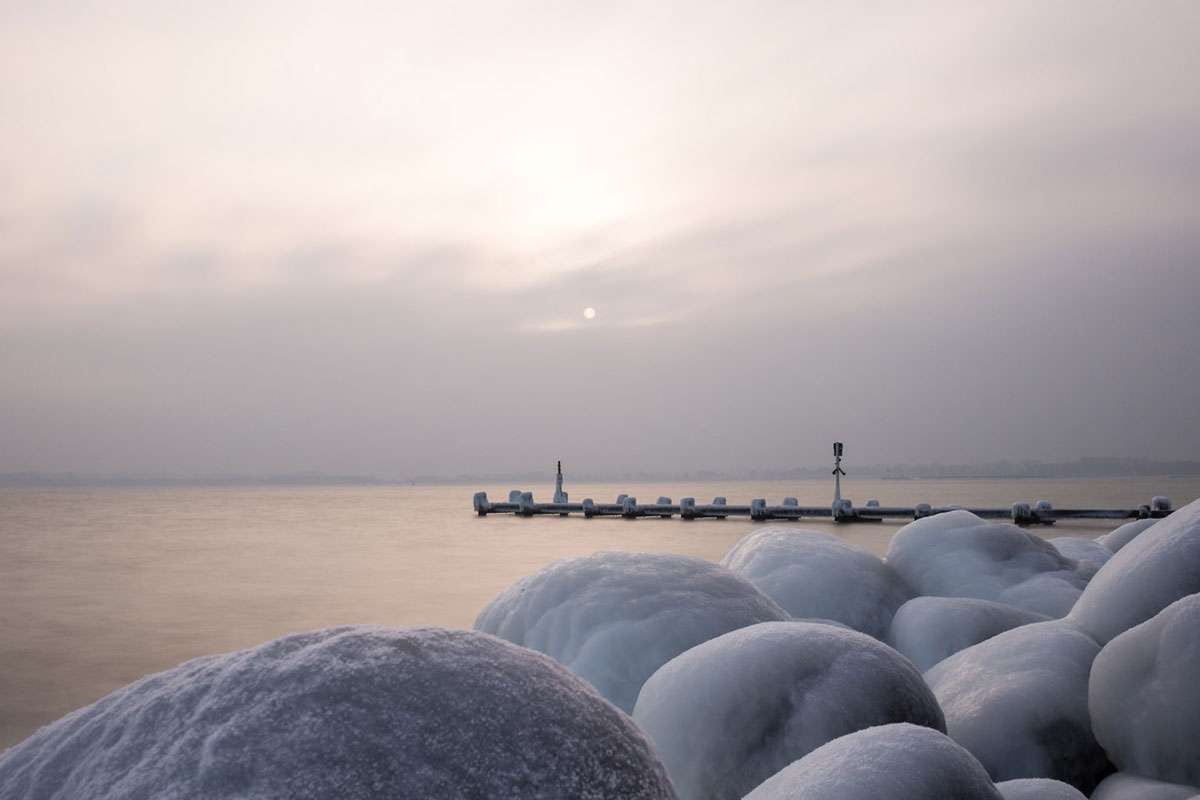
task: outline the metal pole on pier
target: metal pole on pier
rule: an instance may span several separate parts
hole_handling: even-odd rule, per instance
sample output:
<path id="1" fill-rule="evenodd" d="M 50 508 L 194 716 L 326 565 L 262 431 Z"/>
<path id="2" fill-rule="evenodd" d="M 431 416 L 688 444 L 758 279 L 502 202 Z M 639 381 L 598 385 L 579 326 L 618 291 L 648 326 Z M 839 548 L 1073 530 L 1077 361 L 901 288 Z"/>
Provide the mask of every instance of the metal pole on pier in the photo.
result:
<path id="1" fill-rule="evenodd" d="M 554 497 L 554 503 L 568 503 L 568 496 L 563 490 L 563 480 L 562 463 L 560 459 L 557 463 L 557 470 Z"/>
<path id="2" fill-rule="evenodd" d="M 834 442 L 833 447 L 835 459 L 835 466 L 832 472 L 835 478 L 835 483 L 834 506 L 840 505 L 841 498 L 840 478 L 846 474 L 841 467 L 841 463 L 844 447 L 842 442 Z"/>

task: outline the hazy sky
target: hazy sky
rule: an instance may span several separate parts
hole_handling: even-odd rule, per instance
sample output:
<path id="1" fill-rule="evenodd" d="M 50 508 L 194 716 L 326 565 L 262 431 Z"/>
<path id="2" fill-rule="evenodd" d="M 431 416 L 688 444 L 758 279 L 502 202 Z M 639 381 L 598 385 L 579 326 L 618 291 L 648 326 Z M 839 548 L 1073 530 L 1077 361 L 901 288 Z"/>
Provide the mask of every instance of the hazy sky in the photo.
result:
<path id="1" fill-rule="evenodd" d="M 741 469 L 823 463 L 832 438 L 845 439 L 851 463 L 1060 459 L 1104 455 L 1197 458 L 1200 446 L 1200 2 L 784 3 L 334 3 L 15 0 L 0 5 L 0 471 L 233 472 L 316 470 L 394 475 L 544 468 L 560 457 L 581 470 Z"/>

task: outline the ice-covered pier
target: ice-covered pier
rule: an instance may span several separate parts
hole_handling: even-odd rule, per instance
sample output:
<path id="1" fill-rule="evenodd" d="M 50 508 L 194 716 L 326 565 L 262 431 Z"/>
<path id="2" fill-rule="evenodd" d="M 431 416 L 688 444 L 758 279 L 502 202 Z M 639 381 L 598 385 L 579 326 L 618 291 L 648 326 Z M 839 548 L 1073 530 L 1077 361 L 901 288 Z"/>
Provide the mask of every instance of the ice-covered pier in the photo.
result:
<path id="1" fill-rule="evenodd" d="M 785 497 L 777 504 L 769 504 L 765 498 L 752 499 L 749 504 L 729 504 L 725 496 L 717 496 L 709 503 L 699 503 L 694 497 L 685 497 L 675 504 L 670 497 L 661 496 L 651 503 L 639 503 L 636 497 L 621 493 L 611 504 L 588 499 L 571 503 L 564 489 L 561 461 L 558 466 L 553 502 L 537 502 L 530 491 L 511 490 L 507 501 L 492 502 L 484 491 L 476 492 L 473 498 L 473 510 L 480 516 L 491 514 L 512 514 L 521 516 L 581 514 L 585 517 L 619 517 L 629 519 L 644 517 L 670 518 L 677 516 L 686 520 L 710 518 L 747 517 L 753 520 L 831 519 L 839 523 L 862 522 L 879 522 L 885 519 L 917 519 L 962 508 L 982 518 L 1010 520 L 1019 525 L 1053 525 L 1056 521 L 1073 519 L 1110 520 L 1160 518 L 1171 514 L 1172 506 L 1168 497 L 1154 496 L 1149 503 L 1132 508 L 1058 508 L 1044 500 L 1032 503 L 1018 502 L 1008 507 L 980 508 L 954 505 L 932 506 L 927 503 L 917 503 L 910 506 L 884 506 L 871 499 L 862 507 L 855 507 L 850 499 L 841 497 L 840 479 L 845 473 L 841 470 L 842 444 L 835 442 L 835 490 L 833 503 L 828 506 L 801 506 L 796 497 Z"/>

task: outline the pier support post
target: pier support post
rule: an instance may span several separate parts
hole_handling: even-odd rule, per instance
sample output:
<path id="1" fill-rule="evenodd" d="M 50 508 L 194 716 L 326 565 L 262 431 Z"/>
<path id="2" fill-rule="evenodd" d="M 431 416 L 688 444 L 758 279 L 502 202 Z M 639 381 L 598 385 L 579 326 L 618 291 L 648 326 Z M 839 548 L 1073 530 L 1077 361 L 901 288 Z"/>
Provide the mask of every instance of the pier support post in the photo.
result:
<path id="1" fill-rule="evenodd" d="M 696 518 L 695 501 L 695 497 L 683 497 L 680 502 L 680 513 L 681 519 L 688 520 L 693 520 Z"/>
<path id="2" fill-rule="evenodd" d="M 583 500 L 582 506 L 583 512 L 585 518 L 593 518 L 596 514 L 596 509 L 595 504 L 592 498 L 587 498 Z"/>
<path id="3" fill-rule="evenodd" d="M 631 519 L 637 517 L 637 504 L 636 497 L 630 496 L 623 496 L 624 498 L 621 504 L 622 506 L 622 515 L 624 518 Z"/>
<path id="4" fill-rule="evenodd" d="M 762 521 L 767 519 L 766 501 L 763 497 L 758 499 L 752 499 L 750 509 L 750 515 L 752 520 Z"/>
<path id="5" fill-rule="evenodd" d="M 490 509 L 490 502 L 485 491 L 475 492 L 473 499 L 473 507 L 478 516 L 486 516 Z"/>

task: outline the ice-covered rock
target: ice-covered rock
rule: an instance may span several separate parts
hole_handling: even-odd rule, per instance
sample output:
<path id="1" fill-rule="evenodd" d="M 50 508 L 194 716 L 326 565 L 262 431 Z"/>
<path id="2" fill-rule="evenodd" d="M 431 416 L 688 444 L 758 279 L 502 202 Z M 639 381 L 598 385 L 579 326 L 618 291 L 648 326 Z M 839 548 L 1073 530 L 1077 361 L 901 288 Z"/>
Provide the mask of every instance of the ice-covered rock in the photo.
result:
<path id="1" fill-rule="evenodd" d="M 1111 759 L 1123 771 L 1170 782 L 1200 785 L 1200 593 L 1176 601 L 1149 620 L 1116 636 L 1102 649 L 1093 666 L 1089 686 L 1089 704 L 1094 734 Z"/>
<path id="2" fill-rule="evenodd" d="M 892 622 L 889 642 L 923 671 L 953 654 L 1008 630 L 1035 622 L 1046 621 L 1050 617 L 1000 603 L 972 598 L 950 597 L 918 597 L 907 602 L 899 608 Z"/>
<path id="3" fill-rule="evenodd" d="M 772 622 L 742 628 L 692 648 L 664 665 L 644 685 L 634 711 L 634 719 L 651 738 L 680 797 L 695 800 L 737 799 L 794 760 L 839 736 L 876 725 L 906 721 L 944 731 L 943 717 L 931 692 L 911 663 L 890 648 L 865 634 L 814 623 Z"/>
<path id="4" fill-rule="evenodd" d="M 1136 520 L 1122 525 L 1105 535 L 1098 538 L 1098 542 L 1112 553 L 1116 553 L 1135 538 L 1156 523 L 1157 519 L 1150 518 Z"/>
<path id="5" fill-rule="evenodd" d="M 1168 517 L 1158 521 L 1123 547 L 1096 573 L 1070 613 L 1072 621 L 1103 644 L 1122 632 L 1149 619 L 1175 601 L 1200 591 L 1200 499 L 1179 509 Z"/>
<path id="6" fill-rule="evenodd" d="M 890 544 L 887 561 L 918 595 L 971 597 L 1004 603 L 1053 617 L 1060 617 L 1068 613 L 1087 581 L 1090 572 L 1080 573 L 1077 563 L 1037 536 L 1009 523 L 990 523 L 965 510 L 956 510 L 914 521 L 897 531 Z"/>
<path id="7" fill-rule="evenodd" d="M 997 781 L 1040 776 L 1065 781 L 1088 793 L 1112 768 L 1091 731 L 1087 697 L 1089 670 L 1100 647 L 1088 636 L 1059 619 L 1015 628 L 954 654 L 924 673 L 944 712 L 949 736 L 972 752 Z"/>
<path id="8" fill-rule="evenodd" d="M 1091 800 L 1200 800 L 1200 787 L 1168 783 L 1125 773 L 1118 772 L 1103 780 L 1091 796 Z"/>
<path id="9" fill-rule="evenodd" d="M 747 581 L 723 567 L 698 558 L 669 554 L 607 552 L 556 562 L 510 586 L 481 611 L 474 625 L 477 629 L 550 655 L 595 686 L 603 696 L 624 710 L 631 712 L 643 682 L 658 668 L 687 649 L 722 634 L 755 623 L 789 619 L 786 612 Z"/>
<path id="10" fill-rule="evenodd" d="M 997 783 L 996 788 L 1005 800 L 1087 800 L 1086 796 L 1070 785 L 1056 780 L 1036 778 L 1016 779 Z"/>
<path id="11" fill-rule="evenodd" d="M 745 800 L 943 800 L 1000 800 L 1001 796 L 984 769 L 970 753 L 944 735 L 930 728 L 901 723 L 874 727 L 841 737 L 815 750 L 771 777 L 746 796 Z"/>
<path id="12" fill-rule="evenodd" d="M 822 618 L 835 620 L 880 639 L 885 638 L 894 610 L 914 595 L 895 572 L 878 557 L 831 534 L 795 528 L 771 527 L 751 533 L 738 542 L 725 557 L 722 563 L 751 582 L 796 618 Z"/>
<path id="13" fill-rule="evenodd" d="M 201 658 L 138 681 L 46 727 L 0 756 L 0 796 L 8 800 L 329 800 L 432 797 L 542 798 L 672 798 L 674 794 L 650 745 L 631 720 L 551 659 L 480 633 L 429 628 L 403 630 L 351 627 L 292 635 L 249 650 Z"/>
<path id="14" fill-rule="evenodd" d="M 1084 537 L 1074 537 L 1067 536 L 1053 538 L 1048 540 L 1059 552 L 1068 558 L 1087 566 L 1088 577 L 1100 568 L 1112 556 L 1112 552 L 1097 540 Z"/>

